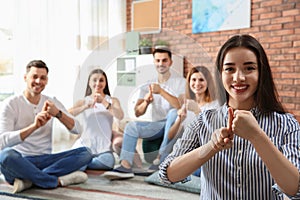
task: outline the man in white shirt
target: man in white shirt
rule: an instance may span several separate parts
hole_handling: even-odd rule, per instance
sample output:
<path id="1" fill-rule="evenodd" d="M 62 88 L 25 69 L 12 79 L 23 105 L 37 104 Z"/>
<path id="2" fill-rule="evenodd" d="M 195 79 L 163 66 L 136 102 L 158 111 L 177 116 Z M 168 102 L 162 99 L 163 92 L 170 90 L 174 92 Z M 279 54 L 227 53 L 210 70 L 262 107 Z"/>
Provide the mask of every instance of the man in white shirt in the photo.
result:
<path id="1" fill-rule="evenodd" d="M 67 111 L 57 99 L 41 94 L 48 82 L 48 68 L 44 62 L 40 60 L 33 60 L 27 65 L 24 77 L 27 86 L 24 93 L 7 98 L 3 103 L 0 115 L 0 169 L 7 182 L 14 185 L 13 193 L 20 192 L 34 185 L 41 188 L 52 188 L 85 182 L 88 176 L 79 169 L 91 161 L 92 157 L 90 153 L 85 147 L 54 154 L 52 154 L 52 135 L 53 117 L 55 117 L 69 130 L 73 133 L 78 134 L 79 124 Z"/>
<path id="2" fill-rule="evenodd" d="M 177 97 L 184 92 L 185 86 L 185 80 L 184 78 L 171 73 L 170 69 L 172 65 L 172 55 L 170 49 L 155 49 L 153 53 L 155 67 L 158 75 L 156 79 L 149 81 L 141 87 L 139 97 L 135 106 L 135 113 L 136 117 L 144 115 L 151 106 L 152 121 L 132 121 L 127 124 L 124 131 L 124 137 L 120 156 L 121 166 L 114 169 L 113 171 L 105 172 L 104 176 L 110 179 L 115 179 L 132 178 L 134 175 L 131 168 L 138 138 L 148 139 L 148 141 L 163 137 L 167 113 L 173 108 L 180 108 L 180 104 Z"/>

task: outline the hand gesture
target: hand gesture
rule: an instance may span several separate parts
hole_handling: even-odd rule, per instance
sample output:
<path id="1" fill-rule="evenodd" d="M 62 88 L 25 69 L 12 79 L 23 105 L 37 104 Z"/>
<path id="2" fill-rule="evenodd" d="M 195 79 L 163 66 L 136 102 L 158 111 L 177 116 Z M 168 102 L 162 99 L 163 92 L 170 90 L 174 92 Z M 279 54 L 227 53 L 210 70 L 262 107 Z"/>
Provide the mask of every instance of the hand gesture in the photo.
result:
<path id="1" fill-rule="evenodd" d="M 149 87 L 149 92 L 145 95 L 144 99 L 148 102 L 148 104 L 152 102 L 153 102 L 153 94 L 151 85 L 149 85 L 148 89 Z"/>
<path id="2" fill-rule="evenodd" d="M 43 107 L 43 111 L 47 111 L 48 115 L 49 113 L 49 117 L 53 116 L 52 117 L 56 116 L 59 111 L 59 110 L 55 105 L 54 103 L 48 100 L 46 101 L 45 102 Z"/>
<path id="3" fill-rule="evenodd" d="M 257 121 L 250 111 L 242 110 L 236 110 L 234 113 L 234 118 L 232 124 L 232 129 L 235 134 L 247 140 L 251 140 L 252 139 L 260 133 L 262 132 L 262 131 Z M 251 132 L 251 134 L 248 133 Z"/>
<path id="4" fill-rule="evenodd" d="M 160 94 L 161 90 L 161 89 L 160 85 L 156 83 L 153 83 L 149 86 L 151 86 L 151 89 L 152 93 L 156 94 Z"/>
<path id="5" fill-rule="evenodd" d="M 177 112 L 178 115 L 181 121 L 181 122 L 186 118 L 187 112 L 187 101 L 188 100 L 184 99 L 184 102 L 181 107 Z"/>
<path id="6" fill-rule="evenodd" d="M 232 128 L 233 120 L 233 110 L 234 109 L 230 108 L 228 110 L 228 120 L 227 127 L 223 127 L 217 130 L 212 134 L 211 141 L 213 149 L 217 150 L 218 151 L 231 148 L 233 143 L 233 132 Z"/>
<path id="7" fill-rule="evenodd" d="M 93 108 L 96 102 L 95 100 L 87 100 L 89 101 L 85 102 L 84 107 L 84 109 Z"/>
<path id="8" fill-rule="evenodd" d="M 34 121 L 34 125 L 36 128 L 40 128 L 40 127 L 45 125 L 51 118 L 50 114 L 46 111 L 45 110 L 37 114 Z"/>
<path id="9" fill-rule="evenodd" d="M 233 121 L 234 117 L 234 113 L 232 108 L 230 106 L 228 109 L 228 119 L 227 126 L 228 132 L 229 134 L 227 138 L 224 138 L 224 142 L 226 143 L 230 141 L 228 140 L 233 140 L 233 136 L 234 136 L 232 128 Z"/>
<path id="10" fill-rule="evenodd" d="M 187 109 L 195 113 L 195 114 L 199 114 L 200 113 L 200 109 L 198 103 L 196 101 L 189 99 L 186 101 L 186 105 Z"/>
<path id="11" fill-rule="evenodd" d="M 104 99 L 104 98 L 100 93 L 96 93 L 94 96 L 94 102 L 97 103 L 95 102 L 99 103 L 102 103 Z"/>

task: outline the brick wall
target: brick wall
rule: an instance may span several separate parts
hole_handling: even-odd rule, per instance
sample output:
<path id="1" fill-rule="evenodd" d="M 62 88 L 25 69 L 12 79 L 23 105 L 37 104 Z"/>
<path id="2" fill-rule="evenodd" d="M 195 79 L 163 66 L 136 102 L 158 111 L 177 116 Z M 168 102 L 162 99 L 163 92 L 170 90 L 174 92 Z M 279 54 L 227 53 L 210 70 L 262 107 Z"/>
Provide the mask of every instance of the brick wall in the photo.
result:
<path id="1" fill-rule="evenodd" d="M 259 40 L 265 49 L 269 58 L 270 64 L 281 101 L 287 109 L 287 110 L 295 115 L 298 121 L 300 121 L 300 4 L 299 0 L 252 0 L 251 5 L 251 27 L 244 29 L 214 32 L 196 34 L 192 34 L 192 0 L 162 0 L 162 33 L 148 35 L 145 37 L 152 37 L 154 41 L 158 38 L 169 40 L 172 51 L 185 57 L 185 73 L 191 66 L 200 64 L 213 67 L 214 60 L 221 45 L 231 36 L 235 34 L 251 34 Z M 127 30 L 131 31 L 131 6 L 132 0 L 127 0 Z"/>

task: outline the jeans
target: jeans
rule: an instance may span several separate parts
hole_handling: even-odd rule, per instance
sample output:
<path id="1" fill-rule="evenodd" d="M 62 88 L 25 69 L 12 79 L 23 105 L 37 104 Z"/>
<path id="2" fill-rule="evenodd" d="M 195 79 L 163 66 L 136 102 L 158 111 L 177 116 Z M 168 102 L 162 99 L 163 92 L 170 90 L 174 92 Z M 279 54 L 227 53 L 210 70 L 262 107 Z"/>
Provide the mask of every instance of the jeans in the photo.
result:
<path id="1" fill-rule="evenodd" d="M 106 152 L 96 155 L 92 158 L 92 160 L 85 168 L 89 169 L 104 170 L 109 170 L 113 169 L 115 162 L 115 158 L 112 152 L 110 151 Z"/>
<path id="2" fill-rule="evenodd" d="M 142 138 L 144 139 L 151 140 L 159 138 L 163 136 L 164 132 L 160 130 L 164 129 L 165 124 L 166 120 L 160 120 L 162 121 L 152 122 L 147 122 L 133 121 L 128 123 L 125 128 L 123 142 L 120 156 L 120 160 L 126 160 L 132 165 L 138 138 Z"/>
<path id="3" fill-rule="evenodd" d="M 171 127 L 174 123 L 178 115 L 177 114 L 177 109 L 171 109 L 168 113 L 167 117 L 164 131 L 164 135 L 162 143 L 159 150 L 160 158 L 160 162 L 162 162 L 171 152 L 176 141 L 178 137 L 177 134 L 173 139 L 169 140 L 168 138 L 168 134 Z"/>
<path id="4" fill-rule="evenodd" d="M 198 177 L 200 177 L 201 173 L 201 167 L 199 168 L 195 171 L 191 174 Z"/>
<path id="5" fill-rule="evenodd" d="M 6 181 L 10 184 L 14 184 L 14 179 L 17 178 L 31 181 L 35 185 L 42 188 L 56 188 L 58 185 L 58 177 L 65 175 L 78 170 L 82 167 L 86 165 L 91 161 L 92 157 L 91 153 L 84 147 L 74 149 L 54 154 L 49 154 L 34 156 L 23 156 L 17 151 L 11 148 L 7 148 L 3 149 L 0 153 L 0 168 L 2 173 L 5 177 Z"/>

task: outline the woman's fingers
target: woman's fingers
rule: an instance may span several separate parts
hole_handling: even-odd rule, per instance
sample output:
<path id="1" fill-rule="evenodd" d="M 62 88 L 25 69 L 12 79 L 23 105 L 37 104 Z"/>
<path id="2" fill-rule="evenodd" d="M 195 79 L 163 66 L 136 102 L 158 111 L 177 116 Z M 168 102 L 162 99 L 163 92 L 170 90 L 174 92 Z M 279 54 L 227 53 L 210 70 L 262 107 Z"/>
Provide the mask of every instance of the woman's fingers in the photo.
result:
<path id="1" fill-rule="evenodd" d="M 230 106 L 228 109 L 228 122 L 227 127 L 229 131 L 232 131 L 232 122 L 234 117 L 234 113 L 232 108 Z"/>

